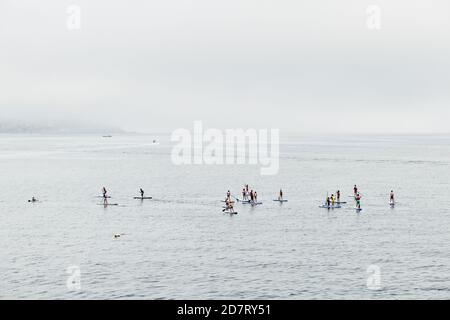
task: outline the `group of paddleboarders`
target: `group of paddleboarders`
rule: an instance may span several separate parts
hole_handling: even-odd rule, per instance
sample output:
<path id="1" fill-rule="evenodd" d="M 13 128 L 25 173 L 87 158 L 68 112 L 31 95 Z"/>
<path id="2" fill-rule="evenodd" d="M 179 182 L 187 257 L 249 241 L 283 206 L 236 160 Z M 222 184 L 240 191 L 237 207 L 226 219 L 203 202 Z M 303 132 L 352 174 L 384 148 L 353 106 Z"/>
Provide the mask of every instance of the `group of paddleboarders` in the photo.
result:
<path id="1" fill-rule="evenodd" d="M 104 187 L 102 187 L 102 193 L 103 203 L 104 205 L 108 205 L 108 198 L 110 198 L 107 193 L 108 193 L 107 189 Z M 144 198 L 144 193 L 145 193 L 143 189 L 141 188 L 139 188 L 139 192 L 142 199 Z M 33 198 L 34 200 L 34 197 Z"/>
<path id="2" fill-rule="evenodd" d="M 258 196 L 256 191 L 252 190 L 249 191 L 249 187 L 247 183 L 243 188 L 242 192 L 242 196 L 243 200 L 241 201 L 246 201 L 252 203 L 257 203 L 257 196 Z"/>
<path id="3" fill-rule="evenodd" d="M 225 205 L 223 211 L 227 211 L 230 213 L 235 213 L 234 208 L 234 201 L 232 201 L 231 197 L 235 198 L 237 201 L 241 201 L 245 203 L 250 203 L 248 204 L 256 205 L 261 204 L 258 200 L 258 195 L 256 191 L 252 189 L 249 188 L 248 184 L 246 184 L 242 190 L 242 200 L 239 199 L 231 195 L 231 194 L 230 190 L 227 191 L 225 199 L 223 202 L 225 202 Z M 285 201 L 288 201 L 283 199 L 283 190 L 280 188 L 278 195 L 278 199 L 273 201 L 287 202 Z"/>
<path id="4" fill-rule="evenodd" d="M 341 195 L 339 189 L 336 193 L 336 197 L 333 193 L 331 197 L 327 197 L 325 201 L 325 207 L 331 208 L 336 207 L 340 207 L 338 206 L 342 203 L 346 203 L 340 201 L 340 197 Z M 358 186 L 354 185 L 353 192 L 353 197 L 355 201 L 356 205 L 355 204 L 355 209 L 359 211 L 362 210 L 361 207 L 361 199 L 362 197 L 358 190 Z M 391 190 L 390 195 L 390 206 L 394 206 L 395 203 L 394 198 L 394 192 L 395 191 Z"/>
<path id="5" fill-rule="evenodd" d="M 336 202 L 336 198 L 333 193 L 331 196 L 327 196 L 326 200 L 325 202 L 328 207 L 333 206 L 335 206 Z"/>
<path id="6" fill-rule="evenodd" d="M 340 190 L 337 190 L 336 193 L 336 195 L 333 194 L 329 197 L 328 195 L 325 201 L 327 207 L 333 207 L 336 205 L 340 205 L 341 203 L 340 199 L 341 195 Z"/>

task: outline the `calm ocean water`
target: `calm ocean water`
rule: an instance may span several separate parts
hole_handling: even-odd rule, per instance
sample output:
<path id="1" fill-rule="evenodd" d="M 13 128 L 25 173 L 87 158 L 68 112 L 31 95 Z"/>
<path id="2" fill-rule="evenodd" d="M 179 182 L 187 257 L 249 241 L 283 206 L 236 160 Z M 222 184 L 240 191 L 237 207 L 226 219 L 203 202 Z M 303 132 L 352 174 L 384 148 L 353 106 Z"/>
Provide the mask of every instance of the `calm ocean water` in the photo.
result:
<path id="1" fill-rule="evenodd" d="M 169 158 L 172 146 L 168 136 L 158 136 L 159 145 L 152 145 L 153 136 L 127 135 L 105 138 L 87 135 L 53 136 L 0 135 L 0 273 L 0 298 L 43 299 L 161 299 L 177 298 L 194 299 L 409 299 L 450 299 L 450 136 L 296 137 L 282 135 L 280 170 L 275 176 L 260 176 L 259 166 L 241 165 L 217 166 L 174 166 Z M 253 207 L 237 204 L 238 215 L 222 215 L 220 202 L 229 188 L 237 196 L 245 183 L 257 190 L 263 206 Z M 317 207 L 328 193 L 338 189 L 350 204 L 338 210 L 328 211 Z M 80 267 L 81 290 L 67 288 L 67 267 Z M 367 285 L 369 265 L 380 269 L 381 289 L 372 291 Z M 361 214 L 355 213 L 350 197 L 354 183 L 358 185 L 363 196 Z M 120 206 L 104 208 L 99 197 L 103 186 Z M 142 202 L 134 199 L 140 186 L 155 199 Z M 282 205 L 272 201 L 281 186 L 289 202 Z M 397 207 L 390 209 L 388 196 L 391 189 L 396 191 Z M 35 195 L 42 202 L 31 204 L 26 201 Z M 112 237 L 117 233 L 125 234 L 119 238 Z"/>

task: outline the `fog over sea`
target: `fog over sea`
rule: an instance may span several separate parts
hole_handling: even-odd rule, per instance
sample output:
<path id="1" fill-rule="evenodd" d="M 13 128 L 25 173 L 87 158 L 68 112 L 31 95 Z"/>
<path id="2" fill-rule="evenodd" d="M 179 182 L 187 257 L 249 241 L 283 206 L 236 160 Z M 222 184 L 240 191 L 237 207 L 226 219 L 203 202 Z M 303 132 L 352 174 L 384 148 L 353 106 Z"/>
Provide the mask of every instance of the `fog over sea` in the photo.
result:
<path id="1" fill-rule="evenodd" d="M 259 165 L 174 165 L 171 160 L 172 143 L 169 135 L 146 135 L 114 134 L 110 139 L 98 135 L 0 135 L 0 273 L 0 299 L 327 299 L 450 299 L 450 135 L 318 136 L 281 134 L 279 174 L 262 177 Z M 238 197 L 245 183 L 257 192 L 262 205 L 254 207 L 236 203 L 237 215 L 222 214 L 222 202 L 228 189 Z M 325 197 L 339 189 L 348 204 L 339 209 L 329 210 L 319 208 Z M 76 290 L 67 286 L 69 267 L 79 267 L 81 288 Z M 355 183 L 362 193 L 362 213 L 356 213 L 350 194 Z M 379 270 L 380 288 L 368 287 L 369 269 Z M 104 185 L 116 206 L 102 207 L 101 189 Z M 272 201 L 281 187 L 288 202 L 283 204 Z M 152 200 L 134 200 L 141 186 Z M 397 204 L 394 209 L 389 207 L 389 191 L 395 190 Z M 41 201 L 35 203 L 26 202 L 33 196 Z"/>

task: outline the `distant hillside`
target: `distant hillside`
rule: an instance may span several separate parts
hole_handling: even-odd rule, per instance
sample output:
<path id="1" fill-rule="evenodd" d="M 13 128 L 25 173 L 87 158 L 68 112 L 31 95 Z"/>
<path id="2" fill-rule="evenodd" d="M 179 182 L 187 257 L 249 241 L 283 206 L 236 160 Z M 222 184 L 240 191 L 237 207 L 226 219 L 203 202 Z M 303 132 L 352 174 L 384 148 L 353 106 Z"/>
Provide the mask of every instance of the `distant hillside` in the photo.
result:
<path id="1" fill-rule="evenodd" d="M 11 121 L 0 121 L 0 133 L 29 133 L 52 134 L 84 133 L 97 133 L 101 134 L 108 133 L 124 133 L 123 129 L 112 127 L 107 127 L 90 124 L 70 123 L 72 124 L 58 122 L 40 123 L 25 122 Z"/>

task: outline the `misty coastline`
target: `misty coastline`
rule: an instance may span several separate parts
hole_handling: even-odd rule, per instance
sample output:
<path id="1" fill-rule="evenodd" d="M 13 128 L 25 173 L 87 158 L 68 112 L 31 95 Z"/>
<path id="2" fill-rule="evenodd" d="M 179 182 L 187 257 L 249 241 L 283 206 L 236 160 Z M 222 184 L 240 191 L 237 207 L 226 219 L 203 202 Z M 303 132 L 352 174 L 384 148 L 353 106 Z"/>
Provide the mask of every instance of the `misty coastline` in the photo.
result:
<path id="1" fill-rule="evenodd" d="M 95 124 L 77 123 L 48 122 L 48 123 L 25 121 L 0 121 L 0 134 L 83 134 L 87 133 L 94 134 L 123 134 L 128 132 L 120 128 L 116 127 L 100 126 Z"/>

